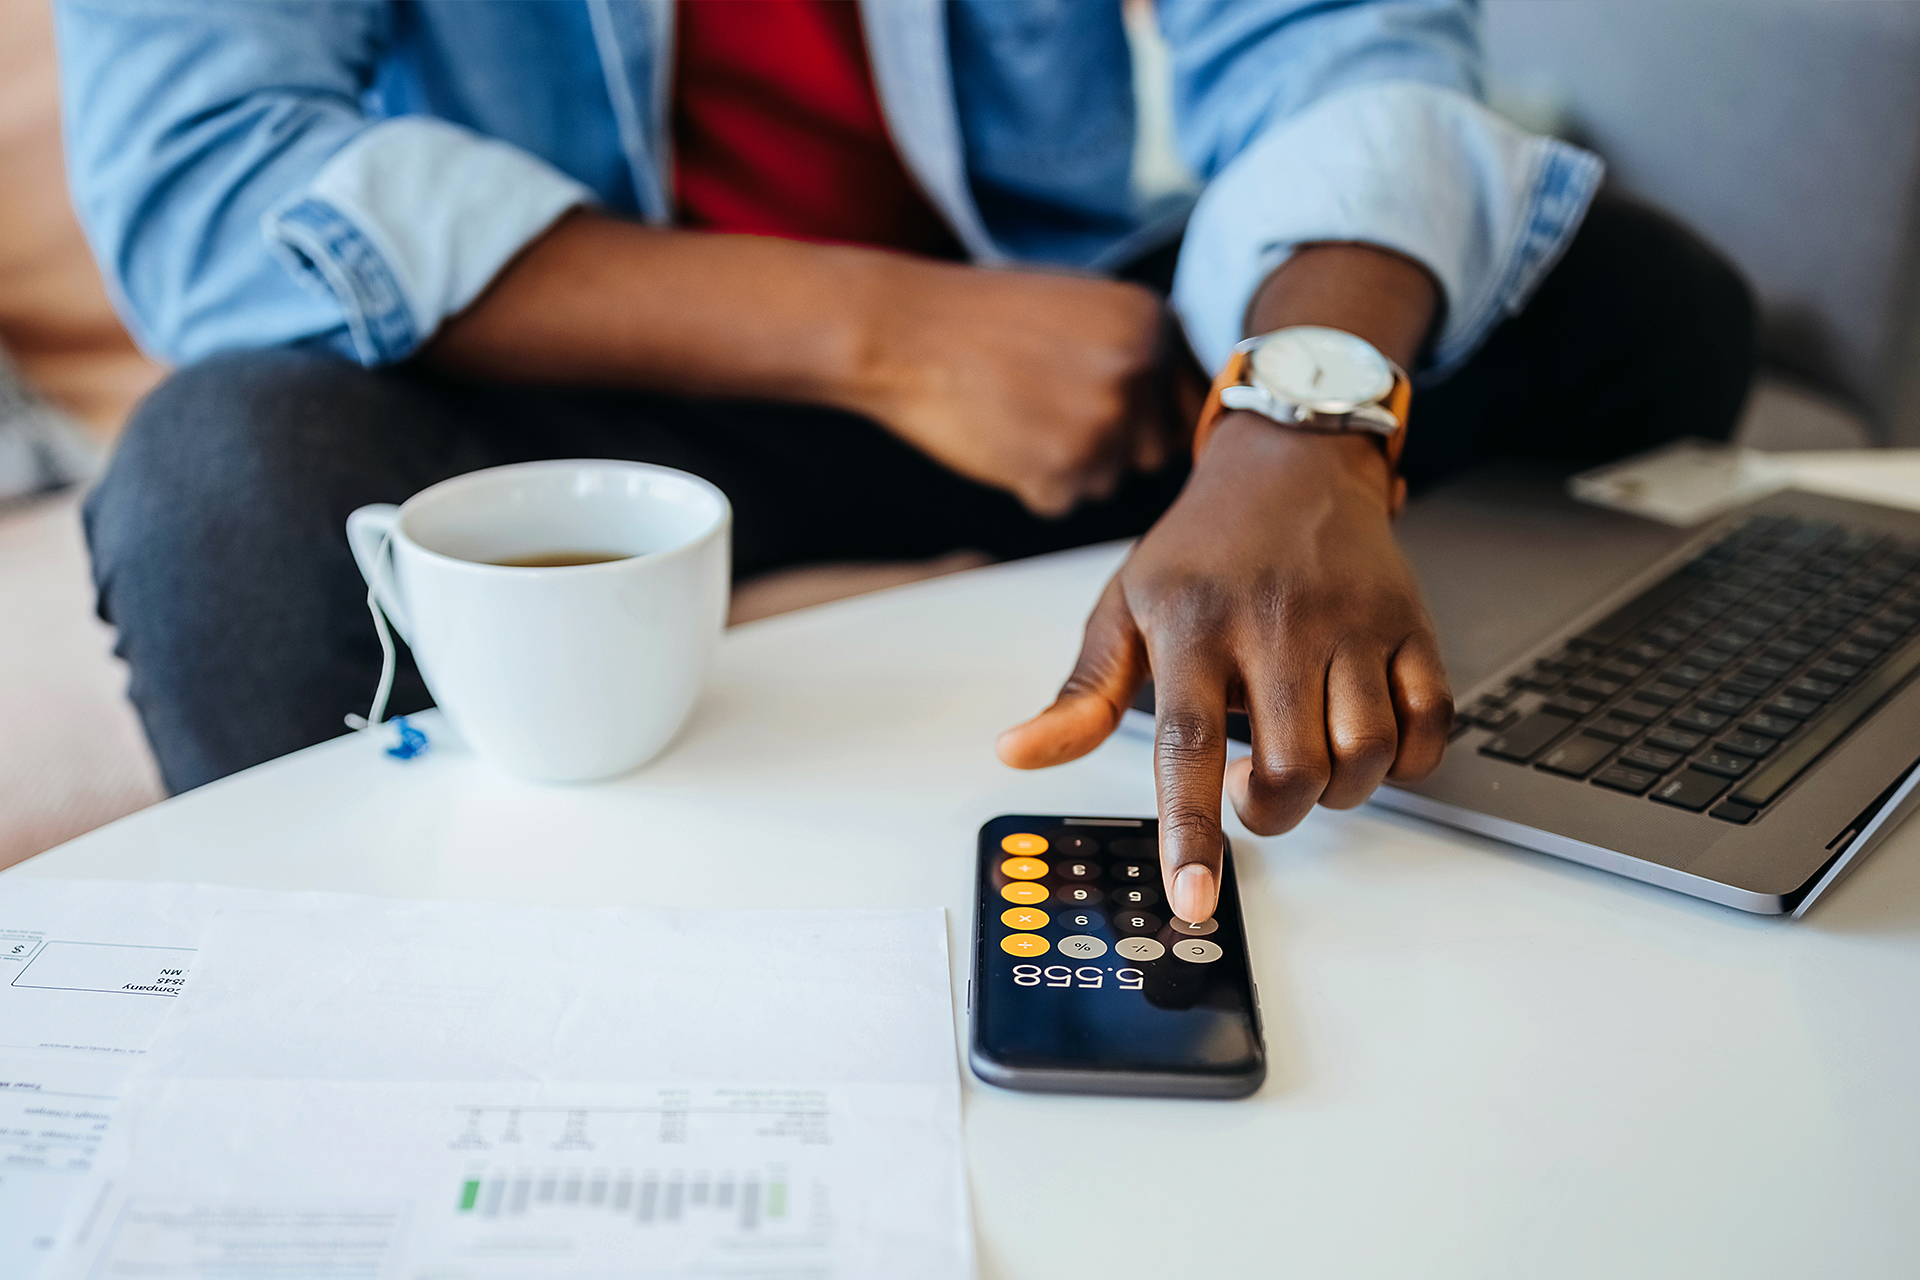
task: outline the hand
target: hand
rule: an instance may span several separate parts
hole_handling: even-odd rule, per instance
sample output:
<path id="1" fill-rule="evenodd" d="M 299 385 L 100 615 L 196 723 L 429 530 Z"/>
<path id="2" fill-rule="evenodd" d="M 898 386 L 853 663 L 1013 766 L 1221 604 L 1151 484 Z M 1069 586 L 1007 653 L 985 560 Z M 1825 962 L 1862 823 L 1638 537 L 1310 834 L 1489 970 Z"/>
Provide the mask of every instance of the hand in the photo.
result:
<path id="1" fill-rule="evenodd" d="M 1388 468 L 1377 446 L 1365 437 L 1292 433 L 1249 413 L 1222 419 L 1181 496 L 1112 578 L 1090 618 L 1080 658 L 1057 700 L 1038 717 L 1001 735 L 998 754 L 1014 767 L 1038 768 L 1078 758 L 1108 737 L 1149 672 L 1156 685 L 1156 770 L 1164 876 L 1173 913 L 1191 922 L 1211 918 L 1217 903 L 1222 843 L 1218 804 L 1223 783 L 1244 825 L 1263 836 L 1291 830 L 1317 802 L 1338 809 L 1360 804 L 1383 779 L 1422 777 L 1439 764 L 1452 723 L 1452 703 L 1430 622 L 1388 524 Z M 1253 755 L 1225 769 L 1225 715 L 1230 706 L 1245 707 L 1252 725 Z"/>
<path id="2" fill-rule="evenodd" d="M 850 401 L 915 446 L 960 475 L 1013 492 L 1034 513 L 1053 517 L 1112 492 L 1126 467 L 1152 471 L 1164 463 L 1183 418 L 1173 411 L 1163 374 L 1176 358 L 1191 364 L 1159 298 L 1141 286 L 1106 280 L 1030 272 L 987 270 L 901 257 L 893 259 L 876 295 L 866 390 Z"/>

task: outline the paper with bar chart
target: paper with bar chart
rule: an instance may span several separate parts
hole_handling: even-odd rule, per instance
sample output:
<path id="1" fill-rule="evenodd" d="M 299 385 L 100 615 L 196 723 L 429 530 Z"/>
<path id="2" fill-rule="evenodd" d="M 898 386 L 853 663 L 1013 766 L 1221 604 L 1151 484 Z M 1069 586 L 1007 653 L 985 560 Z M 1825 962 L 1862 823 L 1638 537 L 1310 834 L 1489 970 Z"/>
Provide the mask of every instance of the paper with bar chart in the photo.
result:
<path id="1" fill-rule="evenodd" d="M 960 1280 L 972 1270 L 944 919 L 939 910 L 744 912 L 573 910 L 436 903 L 378 903 L 299 911 L 223 913 L 207 930 L 194 970 L 194 993 L 167 1022 L 123 1100 L 93 1176 L 91 1196 L 66 1233 L 56 1276 L 207 1280 L 264 1275 L 355 1280 L 520 1280 L 524 1277 L 754 1277 L 758 1280 Z"/>
<path id="2" fill-rule="evenodd" d="M 258 1274 L 367 1280 L 491 1280 L 526 1277 L 792 1277 L 963 1277 L 969 1273 L 956 1209 L 958 1168 L 937 1168 L 944 1118 L 937 1091 L 924 1086 L 869 1085 L 834 1088 L 601 1085 L 492 1085 L 151 1081 L 129 1092 L 124 1159 L 85 1230 L 84 1274 L 190 1280 L 252 1275 L 236 1259 L 273 1259 Z"/>

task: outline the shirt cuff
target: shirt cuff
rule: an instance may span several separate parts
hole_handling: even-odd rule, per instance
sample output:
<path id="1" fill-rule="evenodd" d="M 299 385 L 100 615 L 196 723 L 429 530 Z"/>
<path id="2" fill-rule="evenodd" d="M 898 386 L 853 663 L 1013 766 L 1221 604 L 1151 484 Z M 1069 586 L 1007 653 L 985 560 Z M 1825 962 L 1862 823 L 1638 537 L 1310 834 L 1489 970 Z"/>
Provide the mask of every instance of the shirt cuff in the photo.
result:
<path id="1" fill-rule="evenodd" d="M 433 118 L 410 116 L 380 122 L 363 131 L 331 157 L 308 185 L 275 205 L 262 218 L 262 232 L 270 247 L 300 282 L 341 306 L 357 359 L 369 366 L 393 362 L 411 354 L 445 319 L 469 305 L 512 258 L 570 208 L 594 201 L 590 189 L 517 147 Z"/>
<path id="2" fill-rule="evenodd" d="M 1524 132 L 1456 90 L 1409 82 L 1373 85 L 1332 96 L 1268 129 L 1226 167 L 1202 194 L 1189 223 L 1173 287 L 1173 303 L 1201 360 L 1216 372 L 1228 358 L 1256 289 L 1299 245 L 1329 241 L 1373 243 L 1397 251 L 1424 265 L 1440 284 L 1446 313 L 1424 373 L 1440 377 L 1463 363 L 1502 319 L 1519 312 L 1576 231 L 1603 173 L 1599 158 L 1570 145 Z"/>

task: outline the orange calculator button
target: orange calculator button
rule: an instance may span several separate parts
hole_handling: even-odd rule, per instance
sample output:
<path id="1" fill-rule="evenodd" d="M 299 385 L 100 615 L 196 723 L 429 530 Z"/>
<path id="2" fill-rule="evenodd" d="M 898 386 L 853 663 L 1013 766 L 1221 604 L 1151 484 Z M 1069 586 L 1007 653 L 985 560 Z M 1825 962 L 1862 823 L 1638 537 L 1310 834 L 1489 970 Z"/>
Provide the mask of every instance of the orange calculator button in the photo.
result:
<path id="1" fill-rule="evenodd" d="M 1000 945 L 1003 950 L 1012 955 L 1023 957 L 1034 957 L 1045 953 L 1049 947 L 1048 940 L 1033 934 L 1019 933 L 1003 938 Z"/>
<path id="2" fill-rule="evenodd" d="M 1034 880 L 1045 876 L 1050 869 L 1048 863 L 1038 858 L 1025 856 L 1016 856 L 1005 859 L 1000 865 L 1000 871 L 1009 878 L 1024 880 Z"/>
<path id="3" fill-rule="evenodd" d="M 1045 886 L 1028 881 L 1016 881 L 1001 888 L 1001 896 L 1007 901 L 1022 905 L 1033 905 L 1046 901 L 1050 893 Z"/>
<path id="4" fill-rule="evenodd" d="M 1001 847 L 1006 853 L 1014 855 L 1037 855 L 1046 852 L 1049 846 L 1045 838 L 1036 834 L 1026 833 L 1015 833 L 1002 838 Z"/>
<path id="5" fill-rule="evenodd" d="M 1036 907 L 1009 907 L 1002 913 L 1000 920 L 1005 925 L 1016 930 L 1027 931 L 1045 927 L 1049 922 L 1049 915 Z"/>

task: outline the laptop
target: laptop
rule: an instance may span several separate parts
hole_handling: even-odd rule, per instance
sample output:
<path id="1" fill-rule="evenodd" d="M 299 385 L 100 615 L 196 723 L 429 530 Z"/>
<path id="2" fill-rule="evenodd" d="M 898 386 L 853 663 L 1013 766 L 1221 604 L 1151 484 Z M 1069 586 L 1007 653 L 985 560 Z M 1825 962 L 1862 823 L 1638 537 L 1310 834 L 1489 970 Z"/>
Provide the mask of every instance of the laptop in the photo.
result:
<path id="1" fill-rule="evenodd" d="M 1399 528 L 1435 618 L 1460 714 L 1443 764 L 1424 781 L 1380 787 L 1374 803 L 1746 911 L 1800 916 L 1879 843 L 1920 798 L 1920 513 L 1790 490 L 1766 496 L 1693 529 L 1678 529 L 1573 502 L 1560 475 L 1511 467 L 1486 469 L 1412 503 Z M 1151 733 L 1151 688 L 1128 718 L 1133 731 Z M 1244 742 L 1248 724 L 1236 715 L 1228 730 Z"/>

